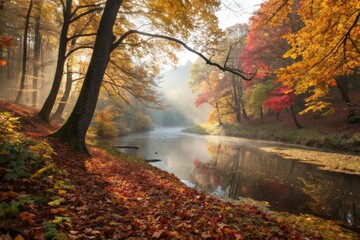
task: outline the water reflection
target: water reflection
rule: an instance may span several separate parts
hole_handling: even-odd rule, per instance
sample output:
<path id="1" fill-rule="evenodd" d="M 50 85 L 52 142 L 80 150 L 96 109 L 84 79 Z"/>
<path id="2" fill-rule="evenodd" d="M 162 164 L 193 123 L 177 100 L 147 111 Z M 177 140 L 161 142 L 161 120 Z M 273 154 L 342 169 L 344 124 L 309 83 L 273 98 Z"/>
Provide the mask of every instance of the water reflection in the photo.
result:
<path id="1" fill-rule="evenodd" d="M 148 133 L 136 134 L 121 138 L 116 142 L 122 145 L 133 145 L 138 146 L 140 150 L 125 150 L 144 158 L 155 158 L 164 160 L 153 164 L 165 170 L 176 174 L 179 178 L 192 183 L 203 191 L 220 194 L 235 199 L 242 197 L 252 198 L 256 200 L 269 202 L 271 209 L 296 213 L 309 213 L 334 220 L 359 230 L 360 198 L 360 176 L 328 172 L 317 169 L 315 166 L 306 164 L 293 160 L 288 160 L 259 150 L 260 146 L 268 145 L 271 143 L 239 139 L 209 136 L 203 136 L 181 133 L 180 129 L 157 129 Z"/>
<path id="2" fill-rule="evenodd" d="M 359 177 L 321 171 L 316 168 L 316 167 L 295 161 L 287 160 L 262 152 L 257 149 L 244 146 L 232 145 L 228 145 L 220 143 L 215 144 L 211 143 L 208 148 L 211 158 L 209 162 L 202 162 L 198 159 L 193 159 L 194 168 L 191 175 L 192 181 L 202 189 L 208 192 L 214 192 L 235 199 L 242 197 L 249 197 L 261 201 L 266 201 L 270 203 L 272 209 L 294 213 L 311 213 L 323 217 L 342 221 L 350 226 L 354 226 L 359 224 L 357 217 L 360 212 L 359 204 L 360 202 Z"/>

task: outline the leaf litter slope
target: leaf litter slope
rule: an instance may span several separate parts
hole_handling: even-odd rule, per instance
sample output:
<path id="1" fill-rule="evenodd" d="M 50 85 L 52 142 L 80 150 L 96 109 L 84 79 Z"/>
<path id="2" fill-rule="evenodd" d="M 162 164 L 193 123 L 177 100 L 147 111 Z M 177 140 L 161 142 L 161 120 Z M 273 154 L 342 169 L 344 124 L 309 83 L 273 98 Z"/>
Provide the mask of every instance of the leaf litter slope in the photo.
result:
<path id="1" fill-rule="evenodd" d="M 69 198 L 68 202 L 72 205 L 73 211 L 71 228 L 65 230 L 77 238 L 92 235 L 97 238 L 116 239 L 147 239 L 151 238 L 180 239 L 306 239 L 321 239 L 321 238 L 296 229 L 287 223 L 274 220 L 270 213 L 266 213 L 251 205 L 234 205 L 203 194 L 182 184 L 177 177 L 173 175 L 151 166 L 122 160 L 108 155 L 101 149 L 91 148 L 92 157 L 86 158 L 72 154 L 64 159 L 63 156 L 57 155 L 59 167 L 65 168 L 69 173 L 69 177 L 74 183 L 75 188 L 74 192 L 75 196 Z M 62 154 L 69 150 L 61 150 Z M 63 147 L 58 145 L 57 149 Z"/>

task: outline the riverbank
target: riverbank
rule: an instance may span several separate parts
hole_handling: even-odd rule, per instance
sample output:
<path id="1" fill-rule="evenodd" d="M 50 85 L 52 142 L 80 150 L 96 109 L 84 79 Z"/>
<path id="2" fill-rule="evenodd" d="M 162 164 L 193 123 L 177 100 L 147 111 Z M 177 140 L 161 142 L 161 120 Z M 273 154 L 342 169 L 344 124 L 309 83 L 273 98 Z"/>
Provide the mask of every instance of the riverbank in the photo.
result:
<path id="1" fill-rule="evenodd" d="M 5 110 L 20 118 L 18 123 L 11 117 L 2 117 L 2 130 L 7 140 L 0 145 L 7 148 L 0 151 L 2 159 L 9 159 L 0 165 L 1 184 L 0 189 L 0 237 L 9 236 L 5 239 L 360 239 L 359 235 L 342 228 L 331 222 L 306 215 L 299 216 L 270 212 L 266 209 L 250 203 L 226 202 L 212 196 L 206 195 L 186 186 L 174 175 L 161 170 L 129 155 L 118 153 L 115 149 L 102 146 L 90 146 L 91 157 L 76 153 L 56 139 L 50 139 L 45 136 L 54 130 L 53 126 L 45 124 L 32 117 L 34 110 L 11 104 L 0 102 L 0 112 Z M 25 174 L 8 162 L 20 164 L 20 159 L 25 161 Z M 18 175 L 10 178 L 2 178 L 12 171 Z M 13 154 L 18 154 L 21 148 L 21 157 L 12 158 Z"/>
<path id="2" fill-rule="evenodd" d="M 311 128 L 304 128 L 300 129 L 271 123 L 269 124 L 260 125 L 245 123 L 234 125 L 224 125 L 220 126 L 216 124 L 212 125 L 205 124 L 203 125 L 198 125 L 194 127 L 185 129 L 186 132 L 199 134 L 220 135 L 255 139 L 277 141 L 314 147 L 326 150 L 333 150 L 346 152 L 360 154 L 360 133 L 354 129 L 354 132 L 346 132 L 342 133 L 337 131 L 333 131 L 327 128 L 326 130 Z"/>
<path id="3" fill-rule="evenodd" d="M 282 127 L 274 125 L 254 125 L 245 124 L 241 125 L 226 126 L 212 125 L 198 125 L 194 127 L 183 130 L 189 133 L 215 135 L 219 135 L 254 139 L 276 141 L 314 147 L 316 149 L 310 150 L 293 149 L 293 150 L 277 148 L 262 148 L 262 150 L 276 154 L 288 159 L 300 159 L 304 162 L 319 165 L 324 169 L 331 171 L 348 173 L 353 174 L 360 174 L 360 133 L 354 133 L 350 135 L 330 132 L 326 133 L 312 129 L 283 129 Z M 344 157 L 341 152 L 352 154 L 353 155 Z M 320 151 L 330 151 L 325 154 Z"/>
<path id="4" fill-rule="evenodd" d="M 303 114 L 297 114 L 297 119 L 302 128 L 298 129 L 295 125 L 290 111 L 284 110 L 277 114 L 270 111 L 264 112 L 262 120 L 251 116 L 246 119 L 242 118 L 240 123 L 220 126 L 217 124 L 206 124 L 189 129 L 188 131 L 193 133 L 204 134 L 223 135 L 230 136 L 283 142 L 297 144 L 319 148 L 323 150 L 331 150 L 356 154 L 360 156 L 360 123 L 349 123 L 348 119 L 348 108 L 344 102 L 339 100 L 341 97 L 337 91 L 332 92 L 333 99 L 327 99 L 331 102 L 334 112 L 331 114 L 322 114 L 318 112 L 307 112 Z M 352 90 L 351 95 L 353 109 L 359 116 L 360 108 L 360 90 Z"/>

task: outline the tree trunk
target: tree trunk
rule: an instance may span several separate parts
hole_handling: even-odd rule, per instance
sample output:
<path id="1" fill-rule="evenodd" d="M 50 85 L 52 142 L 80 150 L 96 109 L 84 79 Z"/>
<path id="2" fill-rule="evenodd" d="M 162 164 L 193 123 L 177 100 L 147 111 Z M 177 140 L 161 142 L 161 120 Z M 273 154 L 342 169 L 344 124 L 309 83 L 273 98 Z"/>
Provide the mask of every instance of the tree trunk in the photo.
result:
<path id="1" fill-rule="evenodd" d="M 219 107 L 217 101 L 216 101 L 215 105 L 217 113 L 218 122 L 220 126 L 222 125 L 220 113 Z"/>
<path id="2" fill-rule="evenodd" d="M 63 20 L 63 24 L 60 36 L 59 48 L 58 55 L 57 64 L 53 83 L 49 94 L 42 108 L 37 115 L 41 119 L 49 123 L 49 117 L 56 100 L 58 92 L 60 88 L 63 74 L 66 57 L 66 49 L 68 40 L 67 35 L 70 23 L 71 15 L 72 0 L 66 0 L 66 6 L 63 12 L 64 19 Z"/>
<path id="3" fill-rule="evenodd" d="M 38 85 L 40 58 L 41 41 L 40 30 L 40 15 L 37 15 L 35 19 L 35 33 L 34 52 L 34 57 L 33 76 L 33 87 L 32 106 L 34 108 L 36 108 L 37 104 Z"/>
<path id="4" fill-rule="evenodd" d="M 65 90 L 59 104 L 58 105 L 57 109 L 54 114 L 51 118 L 51 120 L 61 120 L 61 117 L 65 109 L 67 103 L 70 96 L 72 83 L 73 82 L 72 67 L 72 61 L 70 56 L 67 61 L 67 73 L 66 77 Z M 83 33 L 89 25 L 90 25 L 91 21 L 95 15 L 92 15 L 89 20 L 83 27 L 79 32 L 79 34 Z M 74 49 L 75 49 L 77 38 L 74 38 L 71 40 L 69 52 L 70 51 Z"/>
<path id="5" fill-rule="evenodd" d="M 72 75 L 72 64 L 70 60 L 68 58 L 67 65 L 67 72 L 66 77 L 65 90 L 58 106 L 56 111 L 52 117 L 50 118 L 53 120 L 60 120 L 69 98 L 71 90 L 73 80 Z"/>
<path id="6" fill-rule="evenodd" d="M 260 112 L 261 124 L 263 124 L 264 120 L 264 115 L 263 117 L 264 113 L 263 115 L 263 109 L 264 108 L 260 107 Z"/>
<path id="7" fill-rule="evenodd" d="M 107 0 L 104 11 L 101 18 L 91 59 L 78 99 L 73 110 L 65 124 L 56 132 L 52 136 L 58 137 L 69 144 L 76 151 L 89 155 L 89 153 L 85 143 L 85 136 L 95 110 L 98 97 L 103 78 L 110 56 L 115 38 L 113 34 L 113 29 L 118 11 L 122 3 L 122 0 Z"/>
<path id="8" fill-rule="evenodd" d="M 6 87 L 9 87 L 9 82 L 11 82 L 13 74 L 12 73 L 13 64 L 14 52 L 12 48 L 8 47 L 7 50 L 8 55 L 7 56 L 7 69 L 6 76 L 7 80 L 6 83 Z M 3 90 L 5 90 L 4 88 Z"/>
<path id="9" fill-rule="evenodd" d="M 240 105 L 239 100 L 239 95 L 237 91 L 236 76 L 234 75 L 232 75 L 232 80 L 233 96 L 234 103 L 235 109 L 234 107 L 236 119 L 237 123 L 240 123 L 241 119 Z"/>
<path id="10" fill-rule="evenodd" d="M 341 94 L 343 100 L 347 106 L 348 115 L 348 119 L 355 116 L 356 114 L 355 109 L 351 106 L 351 102 L 348 93 L 348 82 L 346 76 L 336 77 L 336 83 L 339 90 Z"/>
<path id="11" fill-rule="evenodd" d="M 292 103 L 290 106 L 291 117 L 292 116 L 294 123 L 298 129 L 300 129 L 304 127 L 298 122 L 295 111 L 294 110 Z"/>
<path id="12" fill-rule="evenodd" d="M 15 101 L 15 103 L 19 103 L 21 99 L 23 90 L 25 87 L 26 70 L 27 58 L 27 47 L 28 35 L 29 25 L 32 7 L 33 7 L 33 0 L 30 0 L 30 2 L 26 17 L 24 34 L 23 37 L 23 48 L 22 67 L 22 73 L 20 83 L 20 87 L 17 95 Z"/>
<path id="13" fill-rule="evenodd" d="M 0 93 L 1 91 L 1 90 L 5 89 L 6 82 L 4 78 L 3 77 L 5 69 L 4 67 L 0 66 Z M 0 48 L 0 60 L 4 59 L 3 58 L 3 50 L 4 49 Z"/>

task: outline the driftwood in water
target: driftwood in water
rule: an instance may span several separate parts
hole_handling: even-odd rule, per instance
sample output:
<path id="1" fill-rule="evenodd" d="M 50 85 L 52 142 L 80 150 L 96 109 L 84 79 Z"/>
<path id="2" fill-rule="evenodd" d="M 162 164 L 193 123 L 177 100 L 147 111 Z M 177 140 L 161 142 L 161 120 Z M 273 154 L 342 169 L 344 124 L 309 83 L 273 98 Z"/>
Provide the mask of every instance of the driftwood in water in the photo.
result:
<path id="1" fill-rule="evenodd" d="M 158 162 L 163 160 L 157 159 L 145 159 L 146 162 Z"/>
<path id="2" fill-rule="evenodd" d="M 118 148 L 126 148 L 135 149 L 139 149 L 139 147 L 135 146 L 125 146 L 117 145 L 113 145 L 113 147 Z"/>

